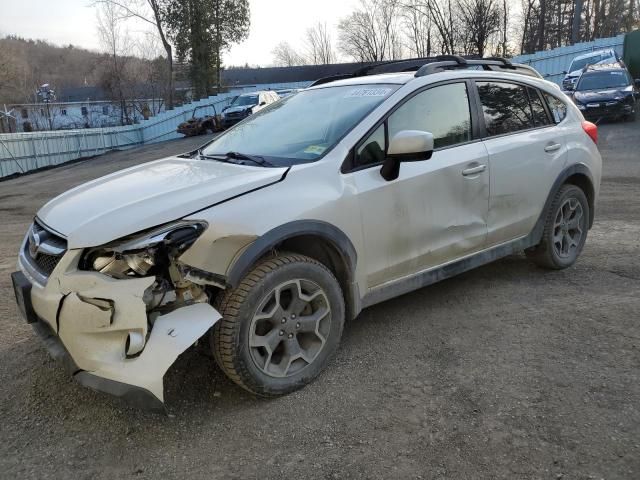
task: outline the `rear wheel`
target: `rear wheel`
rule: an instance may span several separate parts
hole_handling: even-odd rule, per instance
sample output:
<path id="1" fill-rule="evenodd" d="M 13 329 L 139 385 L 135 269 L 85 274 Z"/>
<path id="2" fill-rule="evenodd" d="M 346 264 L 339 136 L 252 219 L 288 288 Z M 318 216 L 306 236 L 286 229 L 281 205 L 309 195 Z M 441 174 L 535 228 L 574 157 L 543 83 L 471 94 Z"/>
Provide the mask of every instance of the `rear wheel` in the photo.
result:
<path id="1" fill-rule="evenodd" d="M 584 246 L 587 236 L 589 220 L 589 204 L 583 191 L 577 186 L 568 184 L 561 187 L 557 193 L 547 213 L 542 239 L 538 245 L 526 251 L 527 256 L 540 266 L 552 269 L 561 269 L 569 267 L 576 261 Z"/>
<path id="2" fill-rule="evenodd" d="M 308 257 L 296 254 L 286 254 L 263 260 L 247 275 L 236 289 L 224 292 L 216 302 L 216 306 L 223 317 L 215 326 L 211 338 L 212 349 L 217 363 L 230 379 L 252 393 L 264 396 L 275 396 L 292 392 L 311 382 L 326 366 L 337 347 L 342 333 L 345 313 L 342 291 L 333 274 L 322 264 Z"/>

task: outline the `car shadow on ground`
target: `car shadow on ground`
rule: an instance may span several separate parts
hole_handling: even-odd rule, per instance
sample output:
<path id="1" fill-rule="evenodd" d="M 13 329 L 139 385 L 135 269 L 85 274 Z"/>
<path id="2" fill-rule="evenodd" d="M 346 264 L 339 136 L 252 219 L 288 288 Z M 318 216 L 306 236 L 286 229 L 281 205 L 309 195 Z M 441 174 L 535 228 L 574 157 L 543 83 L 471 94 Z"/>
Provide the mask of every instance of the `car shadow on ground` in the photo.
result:
<path id="1" fill-rule="evenodd" d="M 482 295 L 482 289 L 487 285 L 486 280 L 490 279 L 492 286 L 503 282 L 522 281 L 534 274 L 540 275 L 540 282 L 544 282 L 542 275 L 552 275 L 557 272 L 546 272 L 530 263 L 524 255 L 520 254 L 507 257 L 487 265 L 374 306 L 364 310 L 355 320 L 347 323 L 339 350 L 332 363 L 316 382 L 322 382 L 324 377 L 330 376 L 336 363 L 340 361 L 341 351 L 349 351 L 366 336 L 366 342 L 383 344 L 386 335 L 385 324 L 396 322 L 395 327 L 403 327 L 398 322 L 413 323 L 417 319 L 407 314 L 407 305 L 411 305 L 410 310 L 431 312 L 439 317 L 450 308 L 451 298 L 469 297 L 476 288 L 477 294 Z M 240 402 L 270 402 L 278 400 L 257 397 L 231 382 L 218 367 L 209 352 L 208 339 L 203 337 L 200 344 L 183 353 L 165 375 L 165 398 L 168 412 L 178 415 L 189 415 L 203 408 L 207 408 L 214 404 L 221 408 L 233 408 Z"/>
<path id="2" fill-rule="evenodd" d="M 336 367 L 360 368 L 356 365 L 348 366 L 349 359 L 340 358 L 363 343 L 384 344 L 388 325 L 397 328 L 412 328 L 411 322 L 424 320 L 429 321 L 428 316 L 421 319 L 411 315 L 411 311 L 431 312 L 434 317 L 445 317 L 453 299 L 482 295 L 488 280 L 493 286 L 505 282 L 519 282 L 530 281 L 532 274 L 538 274 L 542 283 L 545 272 L 534 266 L 522 254 L 511 256 L 452 278 L 368 308 L 346 325 L 341 345 L 332 363 L 314 384 L 317 385 L 329 380 Z M 223 411 L 227 414 L 241 413 L 246 408 L 254 408 L 264 403 L 279 402 L 285 397 L 270 399 L 257 397 L 236 385 L 218 368 L 208 350 L 208 338 L 203 337 L 199 344 L 184 352 L 171 367 L 165 376 L 165 402 L 169 418 L 193 419 L 210 410 Z M 30 364 L 15 375 L 24 377 L 19 381 L 30 383 L 26 401 L 38 403 L 36 410 L 43 420 L 50 416 L 76 415 L 80 409 L 90 419 L 92 410 L 111 410 L 110 414 L 121 418 L 124 422 L 131 421 L 150 423 L 162 422 L 164 415 L 138 410 L 108 395 L 92 391 L 75 383 L 48 355 L 35 336 L 30 340 L 14 346 L 4 353 L 11 355 L 18 355 L 28 359 Z M 292 396 L 305 395 L 298 392 Z"/>

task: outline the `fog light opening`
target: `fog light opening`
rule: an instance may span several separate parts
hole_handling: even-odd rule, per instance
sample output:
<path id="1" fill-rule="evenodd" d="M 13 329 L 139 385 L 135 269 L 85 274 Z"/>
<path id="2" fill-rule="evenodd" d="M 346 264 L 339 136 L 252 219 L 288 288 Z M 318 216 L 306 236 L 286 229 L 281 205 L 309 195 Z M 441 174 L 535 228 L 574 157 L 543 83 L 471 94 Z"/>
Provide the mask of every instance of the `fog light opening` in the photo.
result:
<path id="1" fill-rule="evenodd" d="M 125 351 L 127 357 L 131 357 L 135 356 L 140 353 L 143 349 L 145 344 L 145 339 L 141 332 L 133 331 L 128 334 L 125 344 Z"/>

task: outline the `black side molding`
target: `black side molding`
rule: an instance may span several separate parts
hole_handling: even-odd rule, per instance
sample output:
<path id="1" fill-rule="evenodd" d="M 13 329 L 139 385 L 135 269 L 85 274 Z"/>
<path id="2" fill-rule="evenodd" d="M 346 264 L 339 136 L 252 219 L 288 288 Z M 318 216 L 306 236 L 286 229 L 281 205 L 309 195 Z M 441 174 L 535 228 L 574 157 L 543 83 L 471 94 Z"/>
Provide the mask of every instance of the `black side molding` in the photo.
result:
<path id="1" fill-rule="evenodd" d="M 533 246 L 537 243 L 531 234 L 526 237 L 504 244 L 445 265 L 421 272 L 395 282 L 372 289 L 365 296 L 362 302 L 363 309 L 368 307 L 424 287 L 492 262 L 498 259 Z"/>

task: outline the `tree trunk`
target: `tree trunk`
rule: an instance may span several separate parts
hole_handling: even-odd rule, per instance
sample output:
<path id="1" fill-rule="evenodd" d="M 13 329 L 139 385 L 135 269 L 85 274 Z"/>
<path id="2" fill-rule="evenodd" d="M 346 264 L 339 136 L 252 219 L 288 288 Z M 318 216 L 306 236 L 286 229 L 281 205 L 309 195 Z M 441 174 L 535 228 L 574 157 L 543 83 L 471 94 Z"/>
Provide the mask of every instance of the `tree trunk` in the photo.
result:
<path id="1" fill-rule="evenodd" d="M 537 39 L 537 50 L 540 51 L 544 50 L 545 45 L 546 23 L 546 17 L 547 13 L 546 4 L 547 0 L 540 0 L 540 18 L 538 26 Z"/>
<path id="2" fill-rule="evenodd" d="M 168 41 L 165 34 L 162 22 L 160 7 L 157 0 L 148 0 L 149 5 L 153 11 L 156 27 L 167 56 L 167 65 L 169 70 L 168 74 L 169 76 L 169 89 L 167 101 L 167 108 L 172 110 L 174 102 L 173 96 L 174 96 L 173 70 L 172 47 Z"/>
<path id="3" fill-rule="evenodd" d="M 574 11 L 573 16 L 571 36 L 571 43 L 572 45 L 580 41 L 581 23 L 582 8 L 583 4 L 583 0 L 575 0 Z M 630 2 L 633 3 L 633 0 Z"/>

